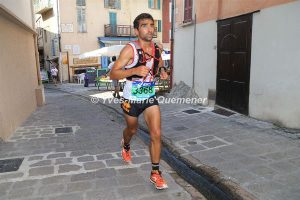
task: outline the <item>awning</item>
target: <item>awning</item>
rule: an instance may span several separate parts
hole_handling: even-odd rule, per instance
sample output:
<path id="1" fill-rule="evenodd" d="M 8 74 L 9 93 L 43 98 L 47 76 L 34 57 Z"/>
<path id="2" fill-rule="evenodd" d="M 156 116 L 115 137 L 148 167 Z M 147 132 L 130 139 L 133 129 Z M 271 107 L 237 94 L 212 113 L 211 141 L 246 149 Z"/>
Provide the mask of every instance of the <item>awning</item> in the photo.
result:
<path id="1" fill-rule="evenodd" d="M 92 57 L 109 56 L 115 56 L 119 55 L 121 50 L 123 49 L 125 45 L 111 45 L 113 46 L 105 47 L 92 51 L 83 53 L 78 57 L 81 59 Z"/>
<path id="2" fill-rule="evenodd" d="M 91 63 L 89 64 L 78 64 L 70 66 L 72 68 L 82 68 L 97 67 L 101 65 L 98 63 Z"/>
<path id="3" fill-rule="evenodd" d="M 137 38 L 135 37 L 98 37 L 98 41 L 100 48 L 107 46 L 116 45 L 124 45 L 131 41 L 137 40 Z"/>

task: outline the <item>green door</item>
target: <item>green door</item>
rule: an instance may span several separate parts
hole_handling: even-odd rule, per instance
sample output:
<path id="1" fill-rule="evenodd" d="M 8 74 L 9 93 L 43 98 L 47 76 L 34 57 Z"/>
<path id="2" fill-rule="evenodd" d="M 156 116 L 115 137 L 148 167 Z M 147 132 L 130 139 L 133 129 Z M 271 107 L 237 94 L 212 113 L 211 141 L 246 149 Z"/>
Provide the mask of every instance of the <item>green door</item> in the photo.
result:
<path id="1" fill-rule="evenodd" d="M 110 22 L 111 30 L 113 36 L 117 36 L 117 18 L 116 13 L 110 12 L 109 14 L 109 18 Z"/>

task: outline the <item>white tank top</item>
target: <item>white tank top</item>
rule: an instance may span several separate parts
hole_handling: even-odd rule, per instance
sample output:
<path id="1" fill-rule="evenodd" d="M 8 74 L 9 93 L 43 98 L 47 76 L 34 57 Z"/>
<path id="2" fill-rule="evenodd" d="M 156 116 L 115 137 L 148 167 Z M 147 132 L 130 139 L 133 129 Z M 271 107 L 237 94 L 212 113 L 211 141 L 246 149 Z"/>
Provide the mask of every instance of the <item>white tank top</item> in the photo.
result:
<path id="1" fill-rule="evenodd" d="M 153 66 L 154 62 L 154 58 L 152 58 L 148 60 L 147 59 L 146 66 L 147 67 L 150 69 L 148 74 L 145 79 L 143 78 L 134 78 L 131 80 L 126 80 L 126 82 L 123 91 L 123 97 L 126 99 L 135 101 L 139 101 L 149 99 L 147 98 L 137 98 L 136 96 L 132 95 L 132 83 L 135 81 L 145 82 L 149 82 L 153 81 L 153 77 L 151 74 L 151 70 Z M 132 48 L 134 53 L 133 60 L 131 64 L 125 66 L 125 69 L 129 69 L 133 67 L 138 63 L 139 57 L 138 52 L 135 45 L 132 43 L 128 43 Z"/>

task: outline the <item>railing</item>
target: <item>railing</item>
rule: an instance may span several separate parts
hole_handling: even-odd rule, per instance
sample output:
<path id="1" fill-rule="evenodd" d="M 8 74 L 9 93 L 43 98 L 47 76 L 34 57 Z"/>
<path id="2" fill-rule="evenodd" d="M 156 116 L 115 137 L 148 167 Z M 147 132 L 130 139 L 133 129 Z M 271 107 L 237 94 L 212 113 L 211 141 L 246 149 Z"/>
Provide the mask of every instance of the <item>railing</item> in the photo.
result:
<path id="1" fill-rule="evenodd" d="M 105 37 L 136 37 L 133 26 L 127 25 L 116 25 L 106 24 L 105 26 L 104 24 Z M 153 37 L 156 38 L 157 36 L 157 29 L 156 27 L 154 33 Z"/>

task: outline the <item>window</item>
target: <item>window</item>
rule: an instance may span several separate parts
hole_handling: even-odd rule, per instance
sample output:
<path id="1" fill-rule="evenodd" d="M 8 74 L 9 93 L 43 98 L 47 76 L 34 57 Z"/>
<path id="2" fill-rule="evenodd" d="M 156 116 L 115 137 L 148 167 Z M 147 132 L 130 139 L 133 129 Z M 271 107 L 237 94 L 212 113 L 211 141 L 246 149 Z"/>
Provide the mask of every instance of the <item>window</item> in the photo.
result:
<path id="1" fill-rule="evenodd" d="M 109 21 L 111 29 L 111 33 L 114 35 L 117 35 L 117 13 L 111 12 L 109 12 Z"/>
<path id="2" fill-rule="evenodd" d="M 160 0 L 148 0 L 148 8 L 155 9 L 160 9 Z"/>
<path id="3" fill-rule="evenodd" d="M 85 0 L 76 0 L 76 5 L 79 6 L 86 6 L 86 4 Z"/>
<path id="4" fill-rule="evenodd" d="M 161 29 L 161 20 L 158 20 L 158 27 L 157 25 L 158 29 L 158 32 L 162 32 Z"/>
<path id="5" fill-rule="evenodd" d="M 161 20 L 154 20 L 154 25 L 157 29 L 157 32 L 162 32 L 161 24 Z"/>
<path id="6" fill-rule="evenodd" d="M 105 8 L 114 9 L 121 9 L 121 0 L 104 0 L 104 6 Z"/>
<path id="7" fill-rule="evenodd" d="M 193 3 L 193 1 L 191 0 L 185 0 L 184 3 L 184 19 L 183 23 L 191 22 L 192 20 Z"/>
<path id="8" fill-rule="evenodd" d="M 44 28 L 44 38 L 46 44 L 47 42 L 47 32 Z"/>
<path id="9" fill-rule="evenodd" d="M 51 44 L 52 56 L 56 56 L 55 51 L 55 43 L 54 39 L 52 39 Z"/>
<path id="10" fill-rule="evenodd" d="M 76 0 L 77 10 L 77 20 L 78 28 L 78 32 L 87 32 L 86 21 L 86 10 L 85 6 L 86 6 L 85 0 Z"/>

